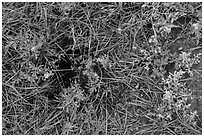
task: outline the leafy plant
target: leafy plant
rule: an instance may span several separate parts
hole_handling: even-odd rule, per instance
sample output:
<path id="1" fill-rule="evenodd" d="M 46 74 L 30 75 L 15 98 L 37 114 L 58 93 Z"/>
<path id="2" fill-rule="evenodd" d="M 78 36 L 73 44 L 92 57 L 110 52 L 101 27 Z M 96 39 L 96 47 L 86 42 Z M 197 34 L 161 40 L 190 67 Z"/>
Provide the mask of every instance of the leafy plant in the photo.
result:
<path id="1" fill-rule="evenodd" d="M 3 2 L 2 7 L 2 130 L 3 134 L 49 134 L 78 135 L 100 134 L 121 135 L 125 134 L 146 135 L 170 134 L 181 135 L 198 134 L 202 134 L 201 81 L 202 31 L 202 3 L 196 2 L 97 2 L 90 3 L 79 2 Z"/>

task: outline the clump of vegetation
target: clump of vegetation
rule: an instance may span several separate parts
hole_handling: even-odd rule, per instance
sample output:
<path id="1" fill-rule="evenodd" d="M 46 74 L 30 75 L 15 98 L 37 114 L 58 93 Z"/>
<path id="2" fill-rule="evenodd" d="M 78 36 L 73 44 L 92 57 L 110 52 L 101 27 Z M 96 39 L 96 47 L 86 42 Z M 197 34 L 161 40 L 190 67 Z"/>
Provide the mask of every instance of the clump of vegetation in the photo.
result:
<path id="1" fill-rule="evenodd" d="M 2 2 L 2 133 L 6 135 L 22 134 L 57 135 L 88 135 L 92 134 L 99 135 L 107 134 L 112 135 L 139 135 L 143 134 L 147 135 L 172 134 L 177 135 L 202 134 L 202 76 L 202 65 L 201 61 L 202 51 L 202 3 L 196 2 L 174 2 L 170 3 L 166 2 L 95 2 L 91 3 L 81 2 Z"/>

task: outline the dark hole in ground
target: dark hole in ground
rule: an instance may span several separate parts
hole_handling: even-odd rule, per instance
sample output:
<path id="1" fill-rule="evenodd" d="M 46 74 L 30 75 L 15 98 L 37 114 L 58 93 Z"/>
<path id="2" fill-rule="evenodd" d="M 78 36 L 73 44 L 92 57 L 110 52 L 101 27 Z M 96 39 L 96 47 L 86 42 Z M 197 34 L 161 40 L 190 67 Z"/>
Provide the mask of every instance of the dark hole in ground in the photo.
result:
<path id="1" fill-rule="evenodd" d="M 71 58 L 72 52 L 69 50 L 67 50 L 67 53 L 62 55 L 59 61 L 58 58 L 54 57 L 51 56 L 50 59 L 53 60 L 58 60 L 57 63 L 54 64 L 59 67 L 56 70 L 54 75 L 48 80 L 47 81 L 41 80 L 40 79 L 39 86 L 43 84 L 40 83 L 49 83 L 49 89 L 45 89 L 42 94 L 46 97 L 48 98 L 49 103 L 51 103 L 53 107 L 53 105 L 57 105 L 59 102 L 58 98 L 62 89 L 63 88 L 67 88 L 71 86 L 71 80 L 73 80 L 75 76 L 76 77 L 78 73 L 74 68 L 74 62 Z M 69 46 L 73 44 L 73 39 L 69 37 L 66 36 L 62 37 L 61 37 L 57 40 L 59 45 L 62 48 L 57 49 L 57 52 L 59 52 L 63 49 L 65 53 L 66 51 L 65 49 L 69 47 Z M 46 51 L 44 50 L 40 52 L 42 56 L 41 56 L 36 60 L 34 64 L 42 64 L 46 62 L 44 55 L 45 57 Z M 77 54 L 77 52 L 73 53 L 76 54 Z M 47 58 L 48 60 L 48 55 Z"/>
<path id="2" fill-rule="evenodd" d="M 154 33 L 152 27 L 152 23 L 151 22 L 147 22 L 144 26 L 143 24 L 143 28 L 142 28 L 144 32 L 146 38 L 149 39 L 153 34 L 154 36 Z"/>
<path id="3" fill-rule="evenodd" d="M 75 67 L 73 66 L 74 64 L 70 59 L 68 56 L 64 56 L 66 57 L 62 57 L 62 58 L 59 62 L 59 66 L 58 70 L 59 70 L 58 74 L 60 79 L 59 79 L 60 81 L 58 82 L 62 83 L 63 87 L 63 88 L 67 88 L 71 86 L 71 79 L 72 79 L 77 76 L 77 72 L 71 68 Z"/>
<path id="4" fill-rule="evenodd" d="M 88 58 L 93 58 L 94 55 L 96 50 L 95 48 L 89 50 L 89 48 L 84 46 L 76 49 L 72 50 L 72 46 L 74 43 L 73 38 L 64 35 L 64 37 L 62 37 L 58 40 L 59 42 L 59 46 L 62 48 L 57 50 L 61 51 L 63 49 L 66 54 L 63 54 L 57 64 L 58 66 L 58 71 L 53 78 L 59 86 L 57 87 L 62 88 L 66 88 L 71 87 L 71 84 L 75 83 L 72 81 L 76 80 L 78 81 L 82 90 L 84 91 L 83 94 L 90 99 L 88 102 L 92 102 L 92 101 L 96 103 L 98 100 L 99 103 L 99 99 L 97 99 L 96 95 L 98 95 L 98 90 L 98 88 L 94 93 L 90 93 L 89 87 L 90 88 L 91 88 L 88 82 L 88 76 L 83 74 L 83 70 L 86 70 L 85 65 L 86 67 L 86 63 L 81 64 L 81 60 L 79 60 L 79 57 L 82 57 L 82 60 L 86 61 Z M 102 65 L 96 62 L 93 62 L 94 65 L 92 67 L 93 71 L 97 73 L 101 78 L 101 73 L 107 77 L 111 77 L 111 75 L 104 69 L 103 69 Z M 57 90 L 53 92 L 55 93 L 47 93 L 46 96 L 48 96 L 48 100 L 54 100 L 54 98 L 58 95 L 59 95 L 62 90 Z M 77 112 L 82 111 L 84 107 L 82 106 L 86 105 L 87 101 L 81 101 L 78 108 Z M 91 43 L 92 47 L 97 47 L 97 42 L 96 40 Z M 83 69 L 78 69 L 79 65 Z M 101 95 L 99 95 L 99 96 L 103 96 Z"/>
<path id="5" fill-rule="evenodd" d="M 66 34 L 63 34 L 58 40 L 58 42 L 60 46 L 62 49 L 69 48 L 69 46 L 73 45 L 74 43 L 74 42 L 73 38 L 66 36 Z"/>
<path id="6" fill-rule="evenodd" d="M 85 81 L 82 79 L 86 79 L 84 76 L 80 75 L 80 70 L 76 69 L 80 66 L 84 67 L 82 63 L 81 65 L 80 62 L 78 59 L 78 57 L 83 56 L 85 57 L 88 56 L 88 49 L 86 48 L 76 49 L 72 50 L 71 46 L 75 43 L 74 42 L 73 38 L 69 37 L 64 35 L 64 37 L 62 37 L 58 40 L 59 42 L 59 46 L 65 51 L 62 51 L 67 53 L 63 55 L 59 61 L 58 61 L 57 65 L 59 66 L 58 69 L 59 71 L 55 74 L 58 75 L 53 78 L 56 79 L 57 79 L 58 76 L 58 82 L 61 83 L 61 84 L 63 88 L 67 88 L 70 87 L 73 80 L 74 79 L 78 76 L 81 77 L 80 81 Z M 61 51 L 61 49 L 57 49 L 60 51 Z M 82 84 L 85 82 L 81 82 Z"/>
<path id="7" fill-rule="evenodd" d="M 62 14 L 62 12 L 59 7 L 56 6 L 56 3 L 55 6 L 52 6 L 51 11 L 54 15 L 61 16 Z"/>
<path id="8" fill-rule="evenodd" d="M 121 4 L 123 4 L 122 7 L 123 11 L 128 12 L 134 13 L 140 11 L 141 9 L 142 3 L 133 3 L 127 2 L 125 3 L 125 2 Z"/>
<path id="9" fill-rule="evenodd" d="M 173 22 L 174 25 L 179 26 L 179 28 L 175 27 L 171 29 L 171 33 L 169 34 L 169 38 L 173 40 L 175 39 L 183 33 L 185 33 L 186 29 L 191 28 L 188 26 L 192 24 L 190 23 L 194 23 L 198 22 L 199 19 L 197 19 L 199 18 L 192 15 L 188 15 L 190 16 L 183 16 L 179 18 Z"/>
<path id="10" fill-rule="evenodd" d="M 183 16 L 179 18 L 173 22 L 174 25 L 185 26 L 189 24 L 190 22 L 195 23 L 198 21 L 198 17 L 191 15 L 187 16 Z"/>

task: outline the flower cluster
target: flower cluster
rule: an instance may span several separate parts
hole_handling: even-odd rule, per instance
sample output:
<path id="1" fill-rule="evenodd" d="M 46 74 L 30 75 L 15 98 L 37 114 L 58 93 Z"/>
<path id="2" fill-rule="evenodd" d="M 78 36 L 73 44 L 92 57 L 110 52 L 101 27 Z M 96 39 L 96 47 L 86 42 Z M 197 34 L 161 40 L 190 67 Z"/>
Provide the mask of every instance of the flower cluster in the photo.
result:
<path id="1" fill-rule="evenodd" d="M 162 103 L 158 106 L 157 110 L 159 118 L 160 117 L 170 121 L 172 120 L 174 115 L 179 115 L 180 118 L 181 116 L 182 121 L 184 121 L 190 125 L 196 125 L 196 111 L 194 111 L 189 107 L 192 105 L 188 104 L 188 100 L 191 96 L 191 91 L 186 87 L 186 83 L 185 82 L 181 82 L 180 80 L 185 72 L 181 70 L 179 71 L 175 71 L 174 74 L 170 74 L 167 79 L 163 79 L 164 89 L 165 92 L 163 96 Z"/>
<path id="2" fill-rule="evenodd" d="M 69 110 L 70 109 L 72 109 L 68 106 L 73 106 L 71 107 L 75 108 L 79 107 L 79 103 L 84 100 L 86 99 L 86 98 L 83 93 L 83 91 L 80 86 L 78 82 L 75 81 L 71 86 L 72 87 L 64 88 L 63 91 L 62 95 L 63 99 L 63 103 L 62 107 L 67 109 L 67 113 Z"/>
<path id="3" fill-rule="evenodd" d="M 191 52 L 187 53 L 186 52 L 182 52 L 179 56 L 177 60 L 176 61 L 175 68 L 178 70 L 182 68 L 183 69 L 191 76 L 193 75 L 192 72 L 192 70 L 191 69 L 194 64 L 198 64 L 200 62 L 199 58 L 200 59 L 199 55 L 193 55 L 195 56 L 191 57 Z"/>

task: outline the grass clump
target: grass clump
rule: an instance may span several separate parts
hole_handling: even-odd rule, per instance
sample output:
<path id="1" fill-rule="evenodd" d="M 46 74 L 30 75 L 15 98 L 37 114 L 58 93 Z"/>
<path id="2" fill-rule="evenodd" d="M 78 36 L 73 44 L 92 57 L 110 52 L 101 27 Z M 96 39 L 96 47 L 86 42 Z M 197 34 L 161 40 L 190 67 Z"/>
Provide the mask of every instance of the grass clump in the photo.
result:
<path id="1" fill-rule="evenodd" d="M 202 3 L 194 2 L 190 3 L 144 2 L 95 2 L 91 3 L 83 2 L 2 2 L 2 106 L 2 133 L 6 135 L 13 134 L 35 134 L 44 135 L 48 134 L 71 135 L 102 135 L 106 134 L 113 135 L 139 135 L 143 134 L 147 135 L 172 134 L 179 135 L 202 134 L 202 79 L 201 75 L 202 71 L 201 57 L 202 53 Z"/>

